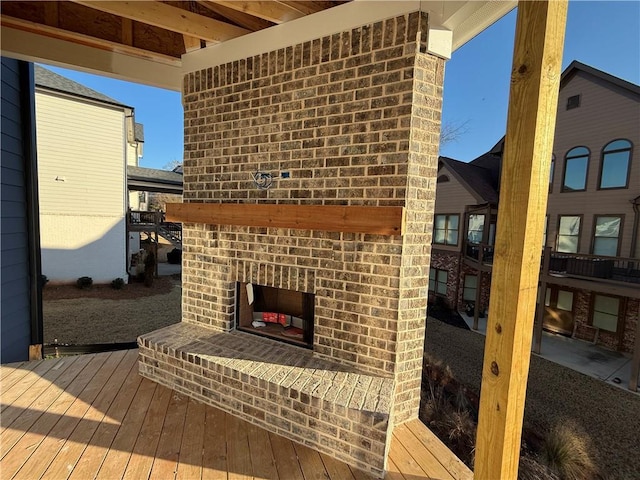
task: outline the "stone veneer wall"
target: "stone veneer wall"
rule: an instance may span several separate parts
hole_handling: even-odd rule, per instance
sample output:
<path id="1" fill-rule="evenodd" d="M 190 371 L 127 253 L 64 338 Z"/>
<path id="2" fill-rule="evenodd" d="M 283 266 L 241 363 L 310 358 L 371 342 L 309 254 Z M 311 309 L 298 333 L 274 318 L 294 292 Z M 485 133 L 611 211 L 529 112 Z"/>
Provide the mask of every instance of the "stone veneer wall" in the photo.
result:
<path id="1" fill-rule="evenodd" d="M 183 321 L 223 332 L 233 330 L 236 280 L 315 293 L 314 355 L 335 360 L 370 373 L 393 378 L 395 387 L 390 426 L 418 416 L 426 304 L 439 136 L 444 60 L 417 51 L 427 32 L 427 15 L 415 13 L 186 75 L 184 87 L 185 133 L 184 202 L 273 203 L 335 205 L 405 206 L 407 232 L 401 237 L 286 229 L 190 224 L 183 225 Z M 291 179 L 276 179 L 269 190 L 258 190 L 251 179 L 256 170 L 271 173 L 290 172 Z"/>

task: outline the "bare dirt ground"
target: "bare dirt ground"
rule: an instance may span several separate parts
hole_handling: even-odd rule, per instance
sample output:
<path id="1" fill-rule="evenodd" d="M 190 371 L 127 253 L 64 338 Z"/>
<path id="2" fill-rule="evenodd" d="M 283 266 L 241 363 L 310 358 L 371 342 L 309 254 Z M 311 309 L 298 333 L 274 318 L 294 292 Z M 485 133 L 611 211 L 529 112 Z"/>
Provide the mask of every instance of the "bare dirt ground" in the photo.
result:
<path id="1" fill-rule="evenodd" d="M 83 344 L 129 342 L 135 342 L 138 335 L 181 321 L 181 291 L 179 275 L 175 277 L 162 277 L 155 279 L 153 287 L 146 287 L 141 283 L 128 284 L 121 290 L 116 290 L 107 285 L 97 285 L 83 291 L 75 286 L 61 286 L 47 285 L 43 291 L 44 335 L 45 344 L 57 342 L 61 344 Z"/>
<path id="2" fill-rule="evenodd" d="M 605 479 L 640 479 L 640 452 L 638 448 L 640 435 L 640 397 L 565 367 L 532 355 L 525 409 L 524 425 L 535 431 L 545 433 L 556 424 L 573 421 L 588 434 L 593 444 L 596 461 Z M 449 365 L 455 378 L 479 392 L 480 388 L 484 342 L 485 337 L 474 332 L 454 327 L 428 317 L 426 332 L 425 352 Z"/>

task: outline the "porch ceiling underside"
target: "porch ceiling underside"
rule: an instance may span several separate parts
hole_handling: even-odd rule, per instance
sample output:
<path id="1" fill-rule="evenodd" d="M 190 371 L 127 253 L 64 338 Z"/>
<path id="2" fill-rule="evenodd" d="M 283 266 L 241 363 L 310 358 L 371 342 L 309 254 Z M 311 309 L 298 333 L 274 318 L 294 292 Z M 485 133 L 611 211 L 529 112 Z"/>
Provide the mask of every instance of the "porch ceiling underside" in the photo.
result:
<path id="1" fill-rule="evenodd" d="M 51 64 L 180 91 L 183 73 L 201 68 L 282 48 L 294 43 L 300 43 L 406 13 L 420 10 L 429 12 L 430 30 L 451 32 L 453 50 L 461 46 L 515 7 L 517 1 L 373 1 L 369 0 L 309 1 L 156 1 L 130 2 L 73 0 L 40 2 L 20 1 L 3 1 L 0 6 L 2 15 L 2 54 L 14 58 Z"/>

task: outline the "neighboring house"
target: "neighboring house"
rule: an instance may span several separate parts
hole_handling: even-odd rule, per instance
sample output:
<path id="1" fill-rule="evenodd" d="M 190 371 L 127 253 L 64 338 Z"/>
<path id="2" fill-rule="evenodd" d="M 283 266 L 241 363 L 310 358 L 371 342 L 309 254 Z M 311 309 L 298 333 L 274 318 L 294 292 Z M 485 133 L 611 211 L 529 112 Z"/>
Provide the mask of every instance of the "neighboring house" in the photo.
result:
<path id="1" fill-rule="evenodd" d="M 550 253 L 548 267 L 542 266 L 540 298 L 545 308 L 538 311 L 546 329 L 597 343 L 624 352 L 633 351 L 640 307 L 640 160 L 634 147 L 640 144 L 640 87 L 578 62 L 573 62 L 563 73 L 560 88 L 544 243 Z M 473 303 L 481 313 L 488 307 L 499 194 L 499 178 L 504 139 L 484 155 L 468 163 L 441 157 L 438 171 L 430 284 L 430 298 L 433 302 L 439 297 L 452 307 L 461 308 Z"/>
<path id="2" fill-rule="evenodd" d="M 139 206 L 137 194 L 127 194 L 126 166 L 136 166 L 142 153 L 143 127 L 135 124 L 133 108 L 37 65 L 35 69 L 35 92 L 40 203 L 40 224 L 42 255 L 42 271 L 51 281 L 73 281 L 82 276 L 92 277 L 95 282 L 108 282 L 114 279 L 127 277 L 127 255 L 125 214 L 129 205 L 136 210 Z M 130 240 L 135 244 L 134 234 Z"/>

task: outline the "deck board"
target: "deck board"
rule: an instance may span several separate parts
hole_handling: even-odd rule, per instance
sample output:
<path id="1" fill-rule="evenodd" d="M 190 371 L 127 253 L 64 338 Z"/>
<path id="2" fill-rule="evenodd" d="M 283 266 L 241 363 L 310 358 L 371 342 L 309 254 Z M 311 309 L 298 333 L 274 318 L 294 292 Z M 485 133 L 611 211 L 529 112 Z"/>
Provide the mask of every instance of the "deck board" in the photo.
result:
<path id="1" fill-rule="evenodd" d="M 96 475 L 97 479 L 109 480 L 123 477 L 146 414 L 152 404 L 161 404 L 169 399 L 171 392 L 150 382 L 143 381 L 135 396 L 109 449 Z"/>
<path id="2" fill-rule="evenodd" d="M 60 450 L 64 452 L 53 459 L 41 478 L 49 480 L 55 480 L 66 479 L 69 475 L 69 467 L 73 468 L 81 457 L 86 447 L 102 423 L 112 421 L 108 418 L 110 406 L 114 403 L 115 399 L 125 389 L 129 387 L 127 380 L 130 376 L 131 370 L 137 368 L 135 351 L 126 353 L 114 374 L 110 378 L 94 403 L 84 416 L 66 442 L 60 445 Z M 31 478 L 38 478 L 34 474 Z"/>
<path id="3" fill-rule="evenodd" d="M 136 480 L 142 478 L 148 478 L 152 469 L 160 440 L 165 419 L 171 396 L 165 389 L 156 389 L 156 401 L 151 404 L 144 419 L 130 459 L 123 477 L 125 479 Z M 145 389 L 150 387 L 145 380 Z"/>
<path id="4" fill-rule="evenodd" d="M 39 362 L 16 362 L 14 363 L 10 363 L 3 366 L 4 367 L 0 373 L 0 385 L 2 385 L 1 381 L 2 382 L 10 376 L 18 372 L 23 372 L 25 375 L 28 368 L 29 368 L 28 364 L 32 363 L 35 367 L 35 364 Z"/>
<path id="5" fill-rule="evenodd" d="M 66 365 L 62 364 L 55 369 L 52 368 L 55 364 L 51 362 L 40 361 L 34 369 L 25 373 L 26 374 L 17 379 L 18 375 L 11 377 L 17 380 L 13 384 L 9 385 L 10 382 L 3 382 L 2 387 L 2 404 L 0 412 L 3 412 L 17 401 L 22 405 L 28 405 L 64 371 Z M 3 415 L 3 426 L 7 426 L 6 425 Z M 67 363 L 73 362 L 71 358 Z"/>
<path id="6" fill-rule="evenodd" d="M 4 475 L 15 474 L 26 460 L 25 455 L 30 455 L 33 446 L 39 444 L 57 421 L 90 380 L 91 376 L 103 362 L 105 356 L 97 357 L 80 358 L 72 363 L 58 381 L 61 383 L 52 383 L 38 399 L 27 408 L 12 409 L 9 413 L 16 412 L 20 415 L 0 433 L 2 440 L 0 447 L 1 456 L 0 465 Z M 60 388 L 59 384 L 66 385 L 64 389 Z M 90 366 L 95 368 L 86 368 Z"/>
<path id="7" fill-rule="evenodd" d="M 189 400 L 187 396 L 173 392 L 170 399 L 168 410 L 173 413 L 170 415 L 159 416 L 159 418 L 164 417 L 164 421 L 150 476 L 150 479 L 162 480 L 174 477 L 177 470 L 178 462 Z"/>
<path id="8" fill-rule="evenodd" d="M 41 361 L 35 361 L 31 362 L 22 362 L 3 365 L 2 372 L 0 375 L 0 388 L 3 393 L 8 391 L 9 388 L 18 381 L 25 376 L 32 370 L 42 363 Z"/>
<path id="9" fill-rule="evenodd" d="M 252 424 L 248 424 L 248 435 L 249 447 L 253 471 L 253 475 L 260 478 L 277 480 L 279 478 L 272 450 L 268 432 Z"/>
<path id="10" fill-rule="evenodd" d="M 265 430 L 213 407 L 205 405 L 137 375 L 136 350 L 0 366 L 0 377 L 10 386 L 2 391 L 2 404 L 7 393 L 12 403 L 5 406 L 0 441 L 3 457 L 0 463 L 3 479 L 61 479 L 80 480 L 88 478 L 120 479 L 165 478 L 213 480 L 251 479 L 299 480 L 372 480 L 371 476 L 324 454 Z M 417 419 L 395 428 L 391 443 L 386 480 L 444 479 L 471 480 L 473 474 Z M 10 393 L 14 386 L 23 394 Z"/>
<path id="11" fill-rule="evenodd" d="M 99 470 L 105 457 L 132 402 L 142 382 L 142 378 L 136 374 L 138 365 L 134 365 L 116 397 L 107 410 L 104 421 L 99 426 L 84 449 L 80 458 L 69 476 L 72 480 L 80 480 L 88 478 L 94 478 Z M 57 480 L 54 476 L 53 480 Z"/>
<path id="12" fill-rule="evenodd" d="M 81 393 L 60 418 L 30 457 L 24 464 L 14 478 L 18 480 L 28 480 L 41 477 L 56 457 L 66 461 L 68 451 L 63 448 L 65 441 L 70 437 L 86 414 L 91 411 L 92 405 L 98 408 L 106 409 L 99 396 L 103 391 L 106 395 L 111 396 L 106 390 L 109 380 L 127 352 L 119 351 L 109 355 L 109 356 Z"/>

